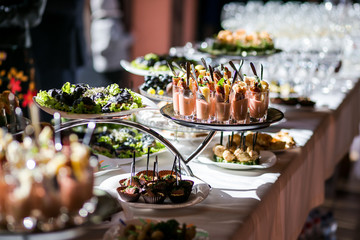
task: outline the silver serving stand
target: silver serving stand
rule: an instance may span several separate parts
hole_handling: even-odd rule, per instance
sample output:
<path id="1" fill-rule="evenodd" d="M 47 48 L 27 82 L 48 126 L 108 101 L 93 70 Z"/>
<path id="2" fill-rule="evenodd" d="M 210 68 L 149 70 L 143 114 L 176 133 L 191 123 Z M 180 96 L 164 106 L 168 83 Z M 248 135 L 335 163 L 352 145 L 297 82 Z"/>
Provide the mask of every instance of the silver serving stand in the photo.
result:
<path id="1" fill-rule="evenodd" d="M 165 138 L 157 132 L 150 128 L 142 124 L 120 118 L 105 118 L 77 119 L 67 122 L 61 124 L 60 128 L 55 131 L 63 131 L 78 126 L 87 124 L 91 122 L 98 123 L 113 124 L 122 125 L 135 128 L 150 135 L 162 143 L 174 156 L 178 156 L 180 158 L 182 167 L 187 175 L 195 177 L 190 168 L 187 164 L 201 153 L 208 145 L 216 134 L 217 131 L 241 131 L 256 130 L 268 127 L 272 124 L 277 122 L 283 119 L 284 115 L 282 112 L 274 108 L 269 108 L 268 110 L 267 119 L 263 122 L 258 122 L 254 123 L 252 122 L 244 124 L 228 124 L 206 123 L 199 122 L 180 119 L 179 117 L 174 114 L 173 107 L 171 103 L 164 106 L 160 109 L 160 113 L 165 117 L 173 121 L 178 124 L 188 127 L 210 131 L 203 141 L 190 155 L 186 160 L 179 151 Z M 145 109 L 141 111 L 147 111 Z"/>

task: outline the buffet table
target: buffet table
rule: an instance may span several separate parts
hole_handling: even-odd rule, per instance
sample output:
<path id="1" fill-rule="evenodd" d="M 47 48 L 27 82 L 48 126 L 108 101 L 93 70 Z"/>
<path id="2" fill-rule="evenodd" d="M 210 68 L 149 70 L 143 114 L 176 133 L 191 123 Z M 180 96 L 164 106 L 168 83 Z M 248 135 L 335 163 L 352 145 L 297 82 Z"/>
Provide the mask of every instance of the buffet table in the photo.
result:
<path id="1" fill-rule="evenodd" d="M 324 186 L 325 180 L 331 176 L 337 164 L 347 152 L 353 139 L 358 133 L 358 127 L 360 120 L 360 81 L 353 80 L 354 87 L 346 93 L 334 94 L 319 96 L 316 109 L 304 109 L 284 108 L 285 120 L 263 131 L 276 131 L 287 128 L 301 147 L 277 153 L 277 162 L 273 167 L 266 169 L 249 170 L 245 171 L 229 170 L 210 165 L 203 164 L 196 160 L 190 162 L 189 165 L 194 174 L 212 187 L 210 194 L 203 202 L 186 208 L 157 210 L 132 208 L 122 203 L 124 211 L 114 218 L 115 223 L 118 223 L 118 217 L 125 218 L 139 217 L 163 220 L 173 218 L 181 222 L 192 223 L 198 227 L 209 232 L 210 239 L 264 239 L 297 239 L 310 210 L 323 203 L 325 192 Z M 91 229 L 79 239 L 97 239 L 110 225 L 104 224 Z M 168 153 L 159 155 L 160 167 L 165 169 L 171 167 L 173 156 Z M 97 177 L 96 184 L 100 184 L 104 179 L 120 173 L 127 173 L 131 167 L 125 166 L 120 169 Z M 137 171 L 145 168 L 146 160 L 142 160 L 136 163 Z M 197 147 L 194 143 L 190 141 L 189 146 Z M 220 141 L 215 136 L 214 141 Z"/>

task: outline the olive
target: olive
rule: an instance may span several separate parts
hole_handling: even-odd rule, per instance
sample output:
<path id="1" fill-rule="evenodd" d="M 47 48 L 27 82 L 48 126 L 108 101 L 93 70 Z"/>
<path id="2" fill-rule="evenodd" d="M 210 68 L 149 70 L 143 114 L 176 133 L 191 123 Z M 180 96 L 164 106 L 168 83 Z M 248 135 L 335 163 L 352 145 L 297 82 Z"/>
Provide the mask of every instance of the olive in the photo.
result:
<path id="1" fill-rule="evenodd" d="M 164 233 L 159 230 L 154 231 L 151 235 L 151 239 L 154 240 L 160 240 L 164 239 Z"/>
<path id="2" fill-rule="evenodd" d="M 137 238 L 137 240 L 145 240 L 149 239 L 146 232 L 145 231 L 141 231 L 143 232 L 140 232 Z"/>

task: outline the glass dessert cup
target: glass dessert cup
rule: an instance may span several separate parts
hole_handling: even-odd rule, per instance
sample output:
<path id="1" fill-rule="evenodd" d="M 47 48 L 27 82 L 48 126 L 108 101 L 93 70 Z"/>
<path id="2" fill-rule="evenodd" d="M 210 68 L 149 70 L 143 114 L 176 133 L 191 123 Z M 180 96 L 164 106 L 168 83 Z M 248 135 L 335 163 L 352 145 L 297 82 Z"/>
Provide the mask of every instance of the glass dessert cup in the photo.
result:
<path id="1" fill-rule="evenodd" d="M 195 107 L 196 97 L 194 93 L 190 89 L 186 89 L 182 88 L 179 92 L 179 113 L 181 118 L 187 120 L 191 120 L 194 118 L 195 112 Z"/>
<path id="2" fill-rule="evenodd" d="M 221 95 L 217 94 L 216 93 L 215 100 L 215 118 L 218 123 L 220 123 L 225 124 L 230 123 L 231 111 L 231 105 L 230 101 L 224 101 L 224 99 Z"/>
<path id="3" fill-rule="evenodd" d="M 255 122 L 263 122 L 266 120 L 269 102 L 269 89 L 265 90 L 267 91 L 258 92 L 248 91 L 249 110 L 250 120 L 250 121 Z"/>
<path id="4" fill-rule="evenodd" d="M 204 96 L 204 95 L 198 92 L 196 95 L 196 117 L 197 121 L 207 123 L 205 122 L 210 122 L 214 120 L 215 110 L 214 103 L 215 97 L 214 99 L 214 94 L 212 91 L 209 96 Z"/>
<path id="5" fill-rule="evenodd" d="M 230 95 L 231 109 L 231 115 L 232 121 L 238 124 L 245 124 L 247 119 L 248 113 L 248 105 L 249 101 L 248 96 L 241 93 L 237 93 L 234 91 L 232 91 Z"/>
<path id="6" fill-rule="evenodd" d="M 179 87 L 173 83 L 172 90 L 173 106 L 175 116 L 179 115 Z"/>
<path id="7" fill-rule="evenodd" d="M 38 175 L 35 179 L 29 178 L 29 182 L 18 181 L 17 177 L 10 173 L 6 173 L 7 182 L 2 182 L 0 187 L 4 194 L 1 200 L 2 209 L 0 215 L 4 216 L 6 226 L 9 231 L 18 233 L 39 231 L 48 232 L 65 228 L 69 224 L 73 224 L 74 219 L 79 217 L 79 210 L 83 207 L 84 203 L 88 201 L 92 198 L 93 180 L 93 169 L 90 167 L 83 170 L 83 179 L 76 179 L 69 174 L 58 173 L 63 176 L 50 177 L 43 175 Z M 60 168 L 59 172 L 63 171 Z M 81 224 L 80 219 L 78 224 Z"/>

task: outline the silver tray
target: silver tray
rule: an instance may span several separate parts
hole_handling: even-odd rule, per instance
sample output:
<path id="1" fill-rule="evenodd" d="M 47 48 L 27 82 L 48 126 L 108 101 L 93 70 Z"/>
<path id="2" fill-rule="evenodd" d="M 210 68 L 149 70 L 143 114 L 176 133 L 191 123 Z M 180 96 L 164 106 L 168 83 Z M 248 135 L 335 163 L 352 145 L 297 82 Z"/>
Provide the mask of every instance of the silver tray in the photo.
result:
<path id="1" fill-rule="evenodd" d="M 220 131 L 243 131 L 254 130 L 268 127 L 272 124 L 278 122 L 284 118 L 284 114 L 280 110 L 273 108 L 268 109 L 267 119 L 263 122 L 253 122 L 245 124 L 231 124 L 209 123 L 204 123 L 193 121 L 184 120 L 179 118 L 179 116 L 175 116 L 173 108 L 173 104 L 168 104 L 160 109 L 160 113 L 164 116 L 172 120 L 176 123 L 184 126 L 191 127 L 199 129 L 207 130 Z"/>

